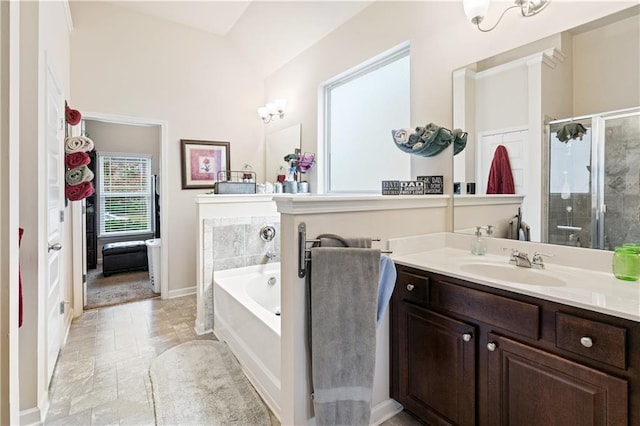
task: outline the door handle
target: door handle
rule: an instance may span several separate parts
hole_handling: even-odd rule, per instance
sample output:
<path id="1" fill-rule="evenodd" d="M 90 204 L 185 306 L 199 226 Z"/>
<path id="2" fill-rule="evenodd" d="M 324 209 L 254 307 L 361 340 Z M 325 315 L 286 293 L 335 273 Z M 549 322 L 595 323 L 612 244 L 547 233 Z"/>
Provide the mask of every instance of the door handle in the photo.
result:
<path id="1" fill-rule="evenodd" d="M 60 243 L 50 244 L 49 242 L 48 247 L 48 252 L 52 251 L 58 251 L 62 249 L 62 245 Z"/>

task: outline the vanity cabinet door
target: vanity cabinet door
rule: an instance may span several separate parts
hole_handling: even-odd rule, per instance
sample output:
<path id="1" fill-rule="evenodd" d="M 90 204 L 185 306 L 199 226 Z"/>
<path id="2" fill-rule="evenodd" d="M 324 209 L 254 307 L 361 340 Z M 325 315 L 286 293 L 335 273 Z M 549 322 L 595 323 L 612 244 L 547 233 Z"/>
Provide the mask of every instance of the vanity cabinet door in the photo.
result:
<path id="1" fill-rule="evenodd" d="M 597 426 L 615 426 L 628 424 L 628 382 L 591 368 L 495 334 L 489 333 L 488 354 L 488 379 L 489 425 L 546 426 Z"/>
<path id="2" fill-rule="evenodd" d="M 476 380 L 475 363 L 476 348 L 474 327 L 408 303 L 400 302 L 399 307 L 398 324 L 399 400 L 404 406 L 431 425 L 475 425 L 475 384 Z"/>

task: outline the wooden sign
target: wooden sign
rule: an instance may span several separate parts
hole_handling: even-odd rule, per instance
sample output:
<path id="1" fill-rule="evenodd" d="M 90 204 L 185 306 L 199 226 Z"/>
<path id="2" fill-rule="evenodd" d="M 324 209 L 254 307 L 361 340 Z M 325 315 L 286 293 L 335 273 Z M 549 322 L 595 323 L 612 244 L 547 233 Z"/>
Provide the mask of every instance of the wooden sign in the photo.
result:
<path id="1" fill-rule="evenodd" d="M 385 180 L 383 181 L 382 182 L 382 195 L 399 195 L 400 193 L 400 181 L 396 180 Z"/>
<path id="2" fill-rule="evenodd" d="M 422 181 L 424 184 L 424 194 L 443 194 L 443 189 L 444 185 L 443 180 L 443 176 L 442 175 L 438 176 L 417 176 L 418 181 Z"/>
<path id="3" fill-rule="evenodd" d="M 382 182 L 382 195 L 425 195 L 425 183 L 419 180 L 413 181 L 386 180 Z"/>
<path id="4" fill-rule="evenodd" d="M 424 195 L 424 182 L 420 181 L 400 181 L 400 195 Z"/>

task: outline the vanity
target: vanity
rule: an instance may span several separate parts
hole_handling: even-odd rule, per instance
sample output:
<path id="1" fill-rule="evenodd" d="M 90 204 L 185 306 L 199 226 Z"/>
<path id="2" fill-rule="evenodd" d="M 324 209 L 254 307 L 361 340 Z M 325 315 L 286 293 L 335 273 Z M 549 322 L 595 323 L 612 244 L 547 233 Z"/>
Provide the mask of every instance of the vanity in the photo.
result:
<path id="1" fill-rule="evenodd" d="M 398 273 L 395 290 L 391 303 L 391 397 L 429 425 L 640 425 L 640 284 L 617 281 L 611 274 L 550 264 L 543 270 L 525 269 L 508 264 L 509 255 L 472 256 L 461 248 L 444 247 L 394 257 Z"/>

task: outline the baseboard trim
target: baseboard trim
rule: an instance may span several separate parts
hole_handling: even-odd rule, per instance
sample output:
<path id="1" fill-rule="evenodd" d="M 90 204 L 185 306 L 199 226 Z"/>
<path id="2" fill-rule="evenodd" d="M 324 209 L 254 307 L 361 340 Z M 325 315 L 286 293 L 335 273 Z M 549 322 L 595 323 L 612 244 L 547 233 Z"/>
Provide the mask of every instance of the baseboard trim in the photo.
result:
<path id="1" fill-rule="evenodd" d="M 403 406 L 395 400 L 390 398 L 372 407 L 370 425 L 376 426 L 384 422 L 399 413 L 403 410 Z"/>
<path id="2" fill-rule="evenodd" d="M 34 407 L 29 409 L 21 411 L 20 414 L 20 425 L 39 426 L 43 424 L 41 417 L 41 413 L 40 408 Z"/>
<path id="3" fill-rule="evenodd" d="M 379 403 L 372 407 L 371 411 L 371 415 L 370 419 L 369 426 L 377 426 L 399 413 L 403 410 L 403 406 L 393 399 L 390 398 Z M 314 416 L 307 421 L 307 426 L 316 426 L 316 421 Z"/>
<path id="4" fill-rule="evenodd" d="M 175 290 L 170 290 L 166 298 L 169 299 L 181 297 L 194 294 L 196 293 L 196 286 L 191 287 L 183 288 Z"/>

